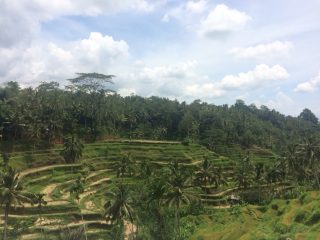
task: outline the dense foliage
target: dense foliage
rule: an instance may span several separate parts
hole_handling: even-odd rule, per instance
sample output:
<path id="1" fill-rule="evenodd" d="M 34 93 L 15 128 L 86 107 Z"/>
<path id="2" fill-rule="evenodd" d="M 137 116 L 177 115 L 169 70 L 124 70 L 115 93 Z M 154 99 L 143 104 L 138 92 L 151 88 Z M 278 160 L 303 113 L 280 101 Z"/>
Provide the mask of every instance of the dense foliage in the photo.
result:
<path id="1" fill-rule="evenodd" d="M 254 105 L 247 105 L 241 100 L 237 100 L 235 104 L 231 106 L 225 105 L 219 106 L 196 100 L 189 104 L 164 98 L 154 97 L 145 98 L 138 96 L 123 97 L 106 89 L 105 84 L 111 82 L 112 75 L 103 75 L 94 80 L 80 73 L 80 77 L 70 80 L 71 84 L 64 90 L 60 88 L 57 82 L 43 83 L 35 88 L 20 88 L 17 82 L 10 82 L 0 88 L 0 132 L 2 139 L 7 141 L 24 139 L 36 146 L 43 144 L 50 145 L 56 142 L 62 142 L 63 136 L 75 134 L 87 141 L 91 141 L 108 136 L 113 137 L 141 138 L 163 140 L 163 139 L 180 140 L 200 142 L 209 148 L 217 151 L 217 145 L 241 144 L 244 148 L 254 144 L 266 148 L 270 148 L 277 151 L 285 149 L 288 144 L 301 141 L 301 137 L 319 133 L 320 128 L 316 117 L 310 110 L 306 109 L 297 117 L 285 116 L 274 110 L 270 110 L 265 105 L 258 108 Z M 107 81 L 102 83 L 96 80 Z"/>

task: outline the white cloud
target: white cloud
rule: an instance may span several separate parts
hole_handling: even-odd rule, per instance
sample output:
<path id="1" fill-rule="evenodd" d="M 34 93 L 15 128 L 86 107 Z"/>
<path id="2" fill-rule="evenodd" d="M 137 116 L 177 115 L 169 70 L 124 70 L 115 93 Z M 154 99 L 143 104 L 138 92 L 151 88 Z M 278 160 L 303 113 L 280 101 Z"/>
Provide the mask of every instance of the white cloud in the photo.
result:
<path id="1" fill-rule="evenodd" d="M 116 83 L 120 86 L 119 88 L 131 89 L 135 89 L 135 91 L 138 95 L 149 96 L 155 96 L 153 95 L 168 97 L 173 99 L 178 98 L 182 100 L 185 100 L 192 95 L 190 94 L 186 94 L 186 86 L 191 86 L 194 84 L 200 83 L 205 81 L 209 81 L 207 77 L 196 72 L 196 66 L 199 64 L 194 59 L 189 61 L 176 63 L 172 64 L 156 66 L 146 66 L 143 64 L 135 65 L 133 70 L 131 74 L 127 75 L 122 75 L 117 78 L 118 82 Z"/>
<path id="2" fill-rule="evenodd" d="M 286 56 L 290 53 L 289 52 L 293 47 L 293 43 L 286 41 L 285 42 L 279 41 L 269 43 L 265 44 L 260 44 L 255 46 L 251 46 L 246 48 L 234 48 L 229 51 L 229 53 L 233 54 L 236 58 L 245 59 L 261 59 L 277 57 L 282 56 Z"/>
<path id="3" fill-rule="evenodd" d="M 199 14 L 203 13 L 206 10 L 207 6 L 207 1 L 205 0 L 199 0 L 197 1 L 189 1 L 171 9 L 167 12 L 165 14 L 162 19 L 162 21 L 167 22 L 168 22 L 172 19 L 176 19 L 182 22 L 189 24 L 190 20 L 194 21 L 193 16 Z"/>
<path id="4" fill-rule="evenodd" d="M 127 59 L 129 55 L 129 45 L 123 40 L 117 41 L 109 36 L 104 36 L 100 33 L 96 32 L 92 32 L 88 38 L 70 43 L 65 46 L 58 46 L 53 43 L 44 44 L 42 43 L 36 43 L 26 49 L 14 48 L 10 49 L 0 49 L 0 67 L 10 66 L 7 71 L 3 72 L 0 76 L 1 82 L 12 80 L 18 81 L 23 84 L 36 84 L 40 81 L 51 80 L 60 80 L 65 79 L 80 71 L 85 72 L 95 71 L 105 73 L 109 73 L 112 65 L 123 61 Z"/>
<path id="5" fill-rule="evenodd" d="M 136 90 L 133 88 L 121 88 L 116 92 L 122 96 L 126 97 L 127 96 L 136 95 Z"/>
<path id="6" fill-rule="evenodd" d="M 296 106 L 295 102 L 291 97 L 280 91 L 279 91 L 276 96 L 275 99 L 271 100 L 269 100 L 266 104 L 269 108 L 274 109 L 281 112 L 281 113 L 290 114 L 296 110 Z"/>
<path id="7" fill-rule="evenodd" d="M 277 65 L 270 67 L 264 64 L 256 66 L 254 70 L 244 73 L 240 73 L 237 75 L 228 75 L 223 78 L 220 83 L 221 88 L 231 90 L 244 90 L 249 89 L 262 88 L 278 81 L 287 79 L 289 76 L 288 72 L 284 68 L 279 65 Z"/>
<path id="8" fill-rule="evenodd" d="M 220 88 L 220 86 L 214 83 L 206 83 L 202 84 L 195 84 L 187 85 L 184 89 L 184 95 L 188 98 L 194 98 L 192 99 L 200 98 L 204 100 L 205 99 L 210 99 L 224 96 L 226 93 L 226 91 Z"/>
<path id="9" fill-rule="evenodd" d="M 144 67 L 140 73 L 139 74 L 139 79 L 149 82 L 161 81 L 164 79 L 178 79 L 191 78 L 197 75 L 194 72 L 194 67 L 198 64 L 197 61 L 191 61 L 183 62 L 176 64 L 168 65 L 152 67 Z"/>
<path id="10" fill-rule="evenodd" d="M 186 5 L 186 9 L 191 12 L 200 13 L 205 11 L 207 5 L 207 1 L 205 0 L 200 0 L 196 1 L 188 1 Z"/>
<path id="11" fill-rule="evenodd" d="M 206 18 L 202 20 L 201 24 L 200 31 L 199 30 L 200 35 L 210 36 L 223 35 L 231 32 L 238 31 L 244 28 L 251 17 L 244 12 L 239 11 L 235 9 L 232 9 L 225 5 L 221 4 L 215 7 L 209 14 Z"/>
<path id="12" fill-rule="evenodd" d="M 24 43 L 30 43 L 33 38 L 35 38 L 41 27 L 41 23 L 63 16 L 73 16 L 84 15 L 95 16 L 103 14 L 113 13 L 123 11 L 153 11 L 153 5 L 144 0 L 123 0 L 119 1 L 109 0 L 100 1 L 96 0 L 92 1 L 80 0 L 71 0 L 55 1 L 39 0 L 35 1 L 23 0 L 1 0 L 0 17 L 0 27 L 1 31 L 0 38 L 0 47 L 11 47 L 17 44 Z"/>
<path id="13" fill-rule="evenodd" d="M 298 84 L 294 90 L 296 92 L 313 92 L 317 91 L 320 87 L 320 73 L 319 71 L 318 75 L 309 81 Z"/>

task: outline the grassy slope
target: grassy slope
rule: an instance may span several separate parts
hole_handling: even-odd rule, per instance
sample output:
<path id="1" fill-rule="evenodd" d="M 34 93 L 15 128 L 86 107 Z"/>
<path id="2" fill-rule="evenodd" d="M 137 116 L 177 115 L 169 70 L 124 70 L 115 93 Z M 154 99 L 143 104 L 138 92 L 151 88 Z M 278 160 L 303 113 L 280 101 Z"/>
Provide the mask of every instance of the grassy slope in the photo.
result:
<path id="1" fill-rule="evenodd" d="M 251 205 L 234 207 L 230 209 L 216 209 L 207 216 L 203 216 L 203 221 L 198 227 L 196 231 L 191 238 L 191 240 L 271 240 L 280 239 L 315 240 L 320 239 L 320 192 L 309 192 L 299 199 L 287 200 L 273 200 L 269 205 L 261 207 Z"/>
<path id="2" fill-rule="evenodd" d="M 220 149 L 221 155 L 208 151 L 199 145 L 193 144 L 187 147 L 177 143 L 161 142 L 105 142 L 103 143 L 86 144 L 82 162 L 91 165 L 86 167 L 73 167 L 74 173 L 69 166 L 56 168 L 52 168 L 26 175 L 23 180 L 26 190 L 33 191 L 47 191 L 49 204 L 43 207 L 42 211 L 45 219 L 53 222 L 45 226 L 47 232 L 53 232 L 47 235 L 47 239 L 54 238 L 55 234 L 51 228 L 63 226 L 67 224 L 80 224 L 79 206 L 69 198 L 67 189 L 79 173 L 87 172 L 86 188 L 80 202 L 80 207 L 86 221 L 97 221 L 87 227 L 93 239 L 106 239 L 105 234 L 109 226 L 98 225 L 99 221 L 104 220 L 100 216 L 104 199 L 103 195 L 109 185 L 109 178 L 113 179 L 116 173 L 112 169 L 114 163 L 125 153 L 130 152 L 135 160 L 150 159 L 153 163 L 162 165 L 174 160 L 190 165 L 200 162 L 206 155 L 224 169 L 230 170 L 243 151 L 237 146 Z M 316 239 L 318 224 L 306 225 L 314 212 L 320 201 L 317 193 L 309 194 L 301 205 L 298 200 L 293 200 L 288 204 L 281 200 L 274 201 L 264 213 L 254 206 L 221 210 L 211 209 L 212 213 L 201 217 L 202 224 L 198 228 L 196 232 L 191 239 L 277 239 L 281 232 L 290 232 L 292 239 Z M 20 170 L 25 172 L 37 167 L 42 168 L 46 166 L 63 165 L 63 159 L 59 154 L 61 147 L 57 145 L 54 149 L 47 150 L 11 153 L 11 164 Z M 35 207 L 30 207 L 23 210 L 19 209 L 12 212 L 16 215 L 11 217 L 11 225 L 21 218 L 31 227 L 21 232 L 30 234 L 30 239 L 39 239 L 39 235 L 31 235 L 34 233 L 39 234 L 39 228 L 33 227 L 38 218 L 39 210 Z M 268 150 L 253 147 L 249 150 L 252 161 L 272 163 L 276 156 Z M 298 207 L 306 211 L 305 223 L 291 223 L 298 213 Z M 278 204 L 283 213 L 279 216 L 279 210 L 272 210 L 272 204 Z"/>

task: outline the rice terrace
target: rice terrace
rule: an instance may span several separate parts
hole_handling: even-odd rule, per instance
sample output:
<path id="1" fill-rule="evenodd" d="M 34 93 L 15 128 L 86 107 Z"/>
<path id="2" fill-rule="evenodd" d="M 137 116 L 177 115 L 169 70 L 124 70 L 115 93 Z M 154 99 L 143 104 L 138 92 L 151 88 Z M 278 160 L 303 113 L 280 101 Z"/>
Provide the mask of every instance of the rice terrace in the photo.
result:
<path id="1" fill-rule="evenodd" d="M 157 188 L 162 180 L 154 173 L 166 169 L 170 175 L 175 171 L 195 172 L 195 179 L 205 180 L 205 171 L 208 171 L 208 183 L 193 186 L 204 186 L 203 191 L 198 189 L 198 202 L 179 205 L 180 225 L 182 238 L 199 239 L 266 239 L 266 235 L 271 239 L 294 237 L 298 239 L 319 239 L 318 229 L 320 220 L 318 211 L 320 196 L 318 191 L 306 191 L 301 193 L 288 182 L 280 179 L 264 182 L 261 178 L 245 187 L 240 185 L 236 162 L 240 160 L 234 153 L 240 150 L 233 145 L 225 157 L 197 144 L 183 144 L 171 141 L 117 140 L 111 140 L 84 145 L 81 161 L 74 163 L 66 164 L 61 154 L 62 146 L 58 145 L 50 149 L 10 153 L 10 165 L 20 171 L 18 178 L 25 191 L 39 193 L 42 201 L 12 208 L 8 217 L 9 235 L 26 239 L 59 239 L 58 234 L 64 234 L 77 240 L 85 230 L 87 239 L 116 239 L 112 221 L 105 219 L 105 203 L 109 200 L 107 192 L 117 188 L 118 184 L 124 184 L 132 189 L 132 200 L 138 201 L 133 209 L 144 211 L 139 218 L 123 216 L 125 232 L 124 237 L 128 239 L 134 239 L 133 235 L 139 235 L 139 231 L 144 232 L 143 226 L 149 224 L 147 218 L 144 223 L 143 215 L 148 213 L 146 209 L 150 200 L 161 201 L 155 198 L 159 193 Z M 278 156 L 268 150 L 253 147 L 246 150 L 253 164 L 265 163 L 274 164 Z M 176 208 L 167 211 L 165 218 L 173 218 Z M 205 167 L 205 161 L 212 165 Z M 269 195 L 274 195 L 275 199 L 271 200 Z M 155 211 L 154 206 L 150 207 L 150 211 Z M 242 177 L 250 179 L 244 173 Z M 186 189 L 194 185 L 185 185 Z"/>

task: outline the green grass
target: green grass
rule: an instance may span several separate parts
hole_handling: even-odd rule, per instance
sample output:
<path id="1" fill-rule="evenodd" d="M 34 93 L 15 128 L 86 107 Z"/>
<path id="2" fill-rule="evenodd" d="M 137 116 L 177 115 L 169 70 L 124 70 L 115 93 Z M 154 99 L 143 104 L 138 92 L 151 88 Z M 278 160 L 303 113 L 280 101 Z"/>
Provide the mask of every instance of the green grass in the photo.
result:
<path id="1" fill-rule="evenodd" d="M 98 185 L 91 185 L 101 179 L 110 178 L 114 181 L 116 173 L 114 169 L 115 163 L 127 153 L 131 153 L 133 159 L 138 163 L 144 159 L 149 160 L 156 168 L 167 165 L 171 161 L 176 160 L 188 167 L 193 167 L 206 157 L 213 161 L 214 165 L 222 169 L 229 181 L 229 185 L 220 187 L 218 191 L 234 188 L 233 173 L 235 163 L 245 151 L 238 146 L 217 146 L 218 153 L 209 151 L 205 148 L 197 144 L 191 144 L 187 146 L 177 143 L 155 143 L 120 141 L 116 142 L 102 142 L 86 144 L 81 161 L 82 166 L 70 168 L 70 166 L 54 167 L 50 170 L 38 171 L 23 178 L 23 185 L 26 190 L 34 192 L 40 192 L 50 185 L 55 186 L 50 195 L 53 201 L 59 201 L 70 185 L 79 175 L 87 173 L 90 177 L 85 181 L 85 191 L 95 193 L 84 197 L 80 200 L 80 207 L 86 220 L 102 221 L 103 206 L 106 200 L 105 193 L 112 187 L 112 183 L 104 182 Z M 210 205 L 206 206 L 207 214 L 199 216 L 193 216 L 188 219 L 182 220 L 186 226 L 187 235 L 193 234 L 190 239 L 196 240 L 205 239 L 219 239 L 223 240 L 241 239 L 245 240 L 250 239 L 281 239 L 287 236 L 293 239 L 316 239 L 320 237 L 318 232 L 320 228 L 319 221 L 320 193 L 312 192 L 293 200 L 275 200 L 267 206 L 238 206 L 231 209 L 216 209 L 211 207 L 225 202 L 226 196 L 215 197 L 208 194 Z M 41 212 L 36 206 L 30 207 L 13 209 L 11 213 L 22 217 L 32 225 L 38 219 L 37 215 L 42 213 L 45 219 L 61 221 L 64 225 L 77 222 L 80 218 L 80 210 L 78 204 L 70 198 L 58 205 L 51 205 L 43 206 Z M 65 164 L 60 153 L 62 145 L 58 145 L 51 149 L 19 152 L 11 153 L 10 164 L 21 171 L 32 168 Z M 269 150 L 253 147 L 248 150 L 253 161 L 271 164 L 277 156 Z M 109 229 L 104 228 L 98 224 L 92 224 L 88 226 L 90 239 L 108 239 Z M 40 233 L 41 227 L 31 227 L 23 233 Z M 48 235 L 45 239 L 55 239 L 56 232 L 45 229 Z M 129 184 L 139 181 L 139 179 L 123 178 L 122 181 Z M 10 225 L 14 224 L 15 216 L 10 219 Z M 93 209 L 87 210 L 88 204 L 93 205 Z"/>
<path id="2" fill-rule="evenodd" d="M 203 224 L 199 226 L 190 239 L 195 240 L 201 239 L 206 240 L 224 240 L 234 240 L 239 239 L 243 240 L 276 239 L 298 239 L 315 240 L 320 239 L 320 215 L 319 211 L 320 203 L 320 197 L 318 192 L 308 192 L 306 195 L 310 201 L 301 204 L 298 199 L 286 200 L 277 199 L 272 201 L 269 205 L 260 207 L 251 205 L 241 206 L 237 211 L 214 209 L 211 215 L 203 215 Z"/>

